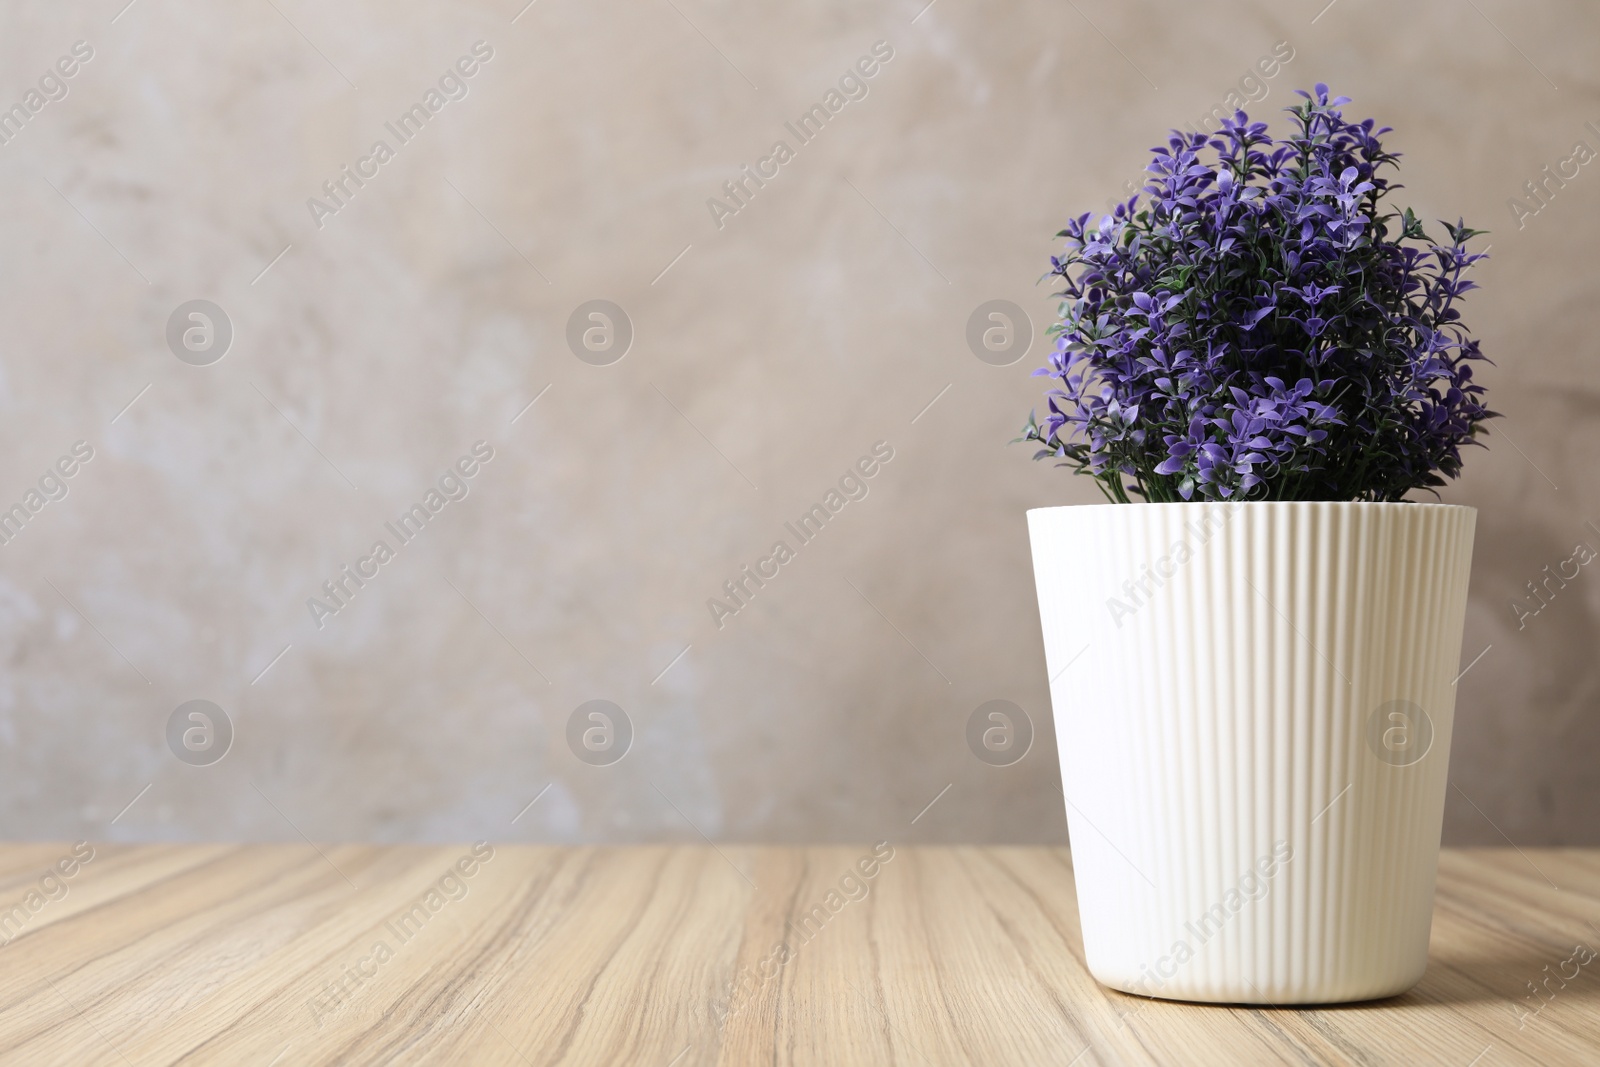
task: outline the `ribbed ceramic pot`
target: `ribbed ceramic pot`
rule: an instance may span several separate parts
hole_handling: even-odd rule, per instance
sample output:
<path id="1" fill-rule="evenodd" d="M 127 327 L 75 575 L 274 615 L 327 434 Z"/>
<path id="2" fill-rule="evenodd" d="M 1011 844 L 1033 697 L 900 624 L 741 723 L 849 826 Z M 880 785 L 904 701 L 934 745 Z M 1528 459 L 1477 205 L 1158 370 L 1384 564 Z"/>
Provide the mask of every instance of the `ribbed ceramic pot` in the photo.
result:
<path id="1" fill-rule="evenodd" d="M 1415 985 L 1425 970 L 1476 511 L 1468 507 L 1415 503 L 1256 502 L 1072 506 L 1032 510 L 1028 516 L 1087 965 L 1098 981 L 1124 991 L 1181 1000 L 1274 1004 L 1352 1001 L 1397 994 Z"/>

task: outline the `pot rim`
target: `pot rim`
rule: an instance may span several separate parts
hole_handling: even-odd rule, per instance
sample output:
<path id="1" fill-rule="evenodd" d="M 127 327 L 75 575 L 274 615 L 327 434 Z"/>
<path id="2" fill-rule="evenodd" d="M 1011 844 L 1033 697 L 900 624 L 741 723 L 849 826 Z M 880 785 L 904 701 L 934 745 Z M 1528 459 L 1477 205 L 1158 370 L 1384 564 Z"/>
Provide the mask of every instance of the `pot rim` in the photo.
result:
<path id="1" fill-rule="evenodd" d="M 1245 507 L 1255 509 L 1322 507 L 1327 508 L 1390 509 L 1449 509 L 1477 513 L 1477 508 L 1469 505 L 1426 501 L 1200 501 L 1140 502 L 1104 502 L 1047 506 L 1026 509 L 1026 515 L 1031 515 L 1072 510 L 1103 509 L 1200 508 L 1222 508 Z"/>

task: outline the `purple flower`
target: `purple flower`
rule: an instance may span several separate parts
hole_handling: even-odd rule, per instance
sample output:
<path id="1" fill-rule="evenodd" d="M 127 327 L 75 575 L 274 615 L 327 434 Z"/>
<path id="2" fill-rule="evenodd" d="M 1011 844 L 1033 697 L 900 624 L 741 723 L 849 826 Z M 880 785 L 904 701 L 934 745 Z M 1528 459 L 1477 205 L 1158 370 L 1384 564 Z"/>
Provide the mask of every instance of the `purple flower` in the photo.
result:
<path id="1" fill-rule="evenodd" d="M 1397 164 L 1374 121 L 1348 122 L 1324 85 L 1289 109 L 1297 128 L 1280 141 L 1241 110 L 1212 135 L 1174 131 L 1165 146 L 1154 147 L 1144 191 L 1096 221 L 1087 213 L 1067 222 L 1064 255 L 1051 257 L 1051 271 L 1064 285 L 1049 365 L 1035 373 L 1055 378 L 1042 422 L 1031 416 L 1023 437 L 1097 481 L 1112 500 L 1265 499 L 1394 500 L 1460 473 L 1460 453 L 1490 416 L 1470 366 L 1484 357 L 1460 320 L 1457 300 L 1475 286 L 1464 274 L 1483 256 L 1464 247 L 1479 231 L 1444 222 L 1448 244 L 1431 241 L 1414 214 L 1385 208 L 1390 182 L 1380 171 Z"/>

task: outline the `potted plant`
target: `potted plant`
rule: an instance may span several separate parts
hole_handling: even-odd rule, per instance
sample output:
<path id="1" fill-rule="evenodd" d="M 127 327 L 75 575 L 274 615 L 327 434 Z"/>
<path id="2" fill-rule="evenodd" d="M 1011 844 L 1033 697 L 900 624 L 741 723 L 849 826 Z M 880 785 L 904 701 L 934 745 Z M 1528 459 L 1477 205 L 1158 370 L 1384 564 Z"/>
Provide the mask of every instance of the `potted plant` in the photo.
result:
<path id="1" fill-rule="evenodd" d="M 1047 375 L 1056 379 L 1043 420 L 1030 416 L 1023 437 L 1099 485 L 1109 504 L 1035 509 L 1028 516 L 1087 964 L 1103 984 L 1144 995 L 1213 1002 L 1290 1003 L 1350 1001 L 1398 994 L 1425 970 L 1475 513 L 1472 508 L 1406 499 L 1446 483 L 1489 417 L 1472 365 L 1483 358 L 1456 310 L 1480 254 L 1465 250 L 1478 231 L 1446 223 L 1439 244 L 1411 211 L 1387 207 L 1395 161 L 1372 120 L 1349 122 L 1321 84 L 1290 109 L 1294 129 L 1279 141 L 1240 111 L 1213 134 L 1176 132 L 1154 154 L 1147 187 L 1108 216 L 1073 218 L 1051 272 L 1064 286 Z"/>

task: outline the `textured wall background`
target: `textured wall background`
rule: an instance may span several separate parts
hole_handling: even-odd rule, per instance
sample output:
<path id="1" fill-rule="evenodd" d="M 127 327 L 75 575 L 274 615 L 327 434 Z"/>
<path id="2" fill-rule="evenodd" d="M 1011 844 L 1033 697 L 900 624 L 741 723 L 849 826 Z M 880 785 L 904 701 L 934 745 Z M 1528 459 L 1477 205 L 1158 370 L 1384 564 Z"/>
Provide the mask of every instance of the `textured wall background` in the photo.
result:
<path id="1" fill-rule="evenodd" d="M 967 349 L 967 318 L 985 300 L 1014 300 L 1042 334 L 1054 306 L 1039 278 L 1063 218 L 1112 198 L 1168 126 L 1196 119 L 1283 41 L 1293 51 L 1251 110 L 1272 117 L 1297 88 L 1323 79 L 1396 130 L 1409 201 L 1426 218 L 1462 216 L 1495 232 L 1469 317 L 1490 355 L 1497 438 L 1444 497 L 1481 509 L 1473 595 L 1461 693 L 1446 836 L 1453 842 L 1597 842 L 1600 579 L 1588 568 L 1520 631 L 1511 600 L 1581 540 L 1600 549 L 1600 384 L 1592 329 L 1600 165 L 1531 200 L 1523 185 L 1600 139 L 1599 12 L 1581 3 L 1116 5 L 1108 0 L 771 5 L 689 0 L 319 4 L 296 0 L 210 5 L 110 1 L 7 7 L 0 15 L 0 105 L 18 101 L 81 40 L 94 54 L 0 149 L 0 506 L 10 507 L 78 440 L 95 454 L 0 553 L 0 831 L 10 837 L 614 840 L 695 838 L 1064 841 L 1065 830 L 1023 516 L 1026 507 L 1096 500 L 1093 488 L 1006 446 L 1037 396 L 1043 338 L 1014 366 L 987 366 Z M 494 450 L 468 486 L 319 630 L 306 602 L 376 540 L 480 439 Z M 706 604 L 881 440 L 894 451 L 866 487 L 720 630 Z M 611 767 L 580 763 L 566 742 L 569 715 L 591 698 L 615 701 L 632 721 L 632 751 Z M 992 698 L 1025 708 L 1038 736 L 1010 767 L 980 763 L 964 741 L 968 715 Z M 236 734 L 225 760 L 200 768 L 178 761 L 164 734 L 175 707 L 195 698 L 223 708 Z M 215 301 L 235 333 L 221 361 L 194 367 L 168 349 L 168 316 L 193 298 Z M 568 317 L 596 298 L 624 308 L 635 336 L 620 362 L 586 364 L 568 347 Z M 809 144 L 785 131 L 880 40 L 893 54 Z M 407 144 L 386 130 L 480 40 L 493 54 Z M 719 228 L 706 202 L 782 139 L 794 155 Z M 314 220 L 306 202 L 384 139 L 395 152 L 333 214 Z"/>

